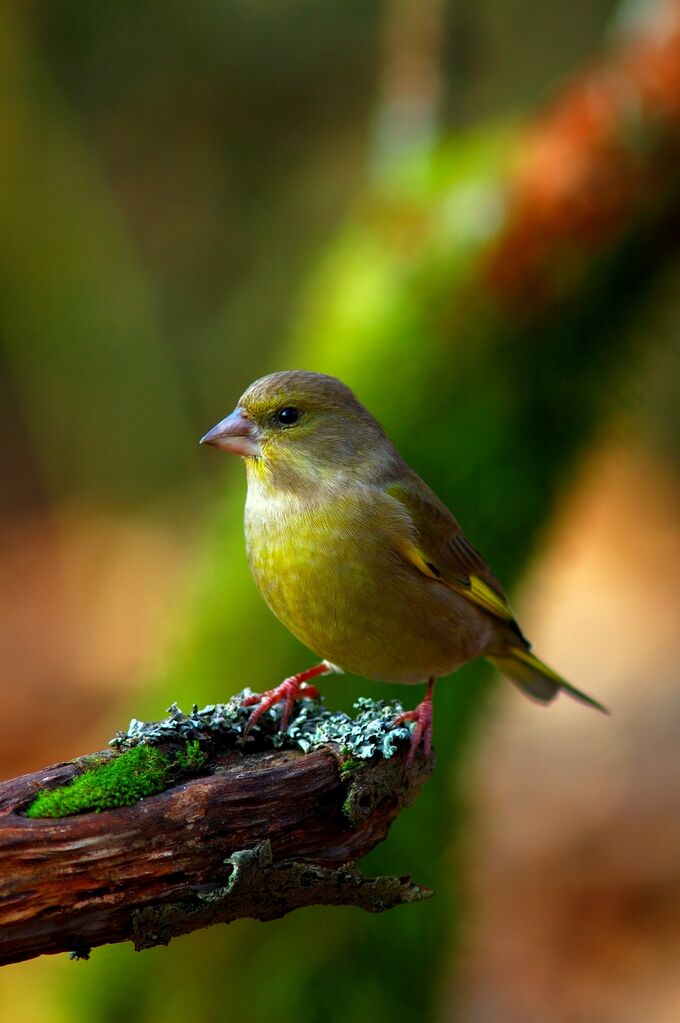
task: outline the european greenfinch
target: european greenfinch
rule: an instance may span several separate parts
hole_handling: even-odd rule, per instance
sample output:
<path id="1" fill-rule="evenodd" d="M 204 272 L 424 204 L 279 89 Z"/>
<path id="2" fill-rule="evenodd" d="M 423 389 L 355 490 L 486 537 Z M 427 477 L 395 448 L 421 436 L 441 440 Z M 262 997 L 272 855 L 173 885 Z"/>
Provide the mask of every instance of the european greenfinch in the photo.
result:
<path id="1" fill-rule="evenodd" d="M 443 503 L 402 458 L 377 421 L 344 384 L 330 376 L 304 371 L 271 373 L 249 386 L 233 411 L 200 440 L 243 457 L 247 475 L 245 530 L 248 558 L 255 581 L 272 611 L 297 638 L 324 660 L 247 702 L 255 706 L 251 723 L 277 702 L 284 701 L 280 727 L 286 728 L 294 699 L 319 696 L 308 680 L 334 671 L 346 671 L 375 680 L 412 684 L 427 681 L 427 695 L 415 710 L 403 713 L 397 722 L 413 722 L 409 758 L 422 746 L 427 757 L 431 752 L 433 690 L 436 679 L 483 655 L 526 694 L 546 704 L 561 690 L 588 705 L 605 711 L 598 702 L 575 688 L 532 654 L 508 604 L 503 588 Z"/>

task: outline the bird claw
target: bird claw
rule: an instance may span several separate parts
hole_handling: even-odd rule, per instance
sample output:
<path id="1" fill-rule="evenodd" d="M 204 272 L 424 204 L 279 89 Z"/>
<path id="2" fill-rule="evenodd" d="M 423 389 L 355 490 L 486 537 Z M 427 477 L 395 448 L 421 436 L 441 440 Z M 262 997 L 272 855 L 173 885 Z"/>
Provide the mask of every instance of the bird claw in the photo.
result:
<path id="1" fill-rule="evenodd" d="M 430 758 L 432 751 L 433 717 L 433 706 L 432 702 L 433 684 L 431 683 L 424 699 L 414 710 L 406 711 L 397 716 L 394 722 L 395 726 L 411 722 L 416 722 L 412 733 L 406 763 L 410 767 L 414 760 L 416 753 L 421 745 L 426 759 Z"/>
<path id="2" fill-rule="evenodd" d="M 279 724 L 279 730 L 284 733 L 287 728 L 295 701 L 303 699 L 320 699 L 320 693 L 316 686 L 308 684 L 307 679 L 314 676 L 328 673 L 325 664 L 288 678 L 275 687 L 260 694 L 252 694 L 244 699 L 241 705 L 245 707 L 252 706 L 259 704 L 251 714 L 244 730 L 243 739 L 247 738 L 249 732 L 261 716 L 274 705 L 280 702 L 285 702 Z"/>

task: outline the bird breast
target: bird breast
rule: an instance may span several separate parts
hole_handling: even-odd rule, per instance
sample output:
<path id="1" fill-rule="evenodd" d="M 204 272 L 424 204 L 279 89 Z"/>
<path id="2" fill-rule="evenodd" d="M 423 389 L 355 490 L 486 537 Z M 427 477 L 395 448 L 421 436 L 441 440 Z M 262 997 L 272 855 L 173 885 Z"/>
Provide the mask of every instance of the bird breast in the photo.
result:
<path id="1" fill-rule="evenodd" d="M 402 508 L 377 488 L 355 488 L 314 499 L 306 495 L 281 491 L 270 493 L 258 485 L 249 487 L 245 518 L 247 550 L 252 574 L 270 608 L 289 630 L 315 653 L 348 671 L 377 680 L 412 682 L 446 674 L 481 652 L 489 634 L 488 617 L 439 582 L 422 575 L 400 554 L 400 541 L 414 540 L 412 523 Z"/>

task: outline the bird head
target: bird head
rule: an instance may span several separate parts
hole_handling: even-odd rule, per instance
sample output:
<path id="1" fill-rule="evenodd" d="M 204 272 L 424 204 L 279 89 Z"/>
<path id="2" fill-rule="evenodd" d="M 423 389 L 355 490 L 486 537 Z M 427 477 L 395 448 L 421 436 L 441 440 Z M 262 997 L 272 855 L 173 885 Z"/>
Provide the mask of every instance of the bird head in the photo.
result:
<path id="1" fill-rule="evenodd" d="M 256 381 L 242 395 L 235 410 L 201 438 L 201 442 L 238 454 L 245 458 L 249 474 L 272 477 L 278 484 L 292 486 L 331 479 L 337 481 L 350 475 L 357 477 L 387 458 L 393 459 L 395 452 L 380 426 L 347 386 L 331 376 L 303 371 L 287 371 L 271 374 Z"/>

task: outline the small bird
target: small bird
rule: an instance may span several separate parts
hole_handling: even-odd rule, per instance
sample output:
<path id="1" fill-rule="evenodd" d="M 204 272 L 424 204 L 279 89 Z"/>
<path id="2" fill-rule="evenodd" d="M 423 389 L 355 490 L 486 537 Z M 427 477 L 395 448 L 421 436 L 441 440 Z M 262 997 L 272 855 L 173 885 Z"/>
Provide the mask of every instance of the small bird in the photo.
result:
<path id="1" fill-rule="evenodd" d="M 435 681 L 482 655 L 529 696 L 546 704 L 561 690 L 583 703 L 607 713 L 606 708 L 568 683 L 533 654 L 511 611 L 503 588 L 444 504 L 402 458 L 377 421 L 345 384 L 326 374 L 284 370 L 256 380 L 241 397 L 235 410 L 207 433 L 200 441 L 243 456 L 247 475 L 245 530 L 248 557 L 254 580 L 272 611 L 297 638 L 324 660 L 272 689 L 247 698 L 246 705 L 259 704 L 250 717 L 249 727 L 272 705 L 283 700 L 281 728 L 286 728 L 295 699 L 319 697 L 309 680 L 338 670 L 376 680 L 412 684 L 427 681 L 426 698 L 414 709 L 398 716 L 396 723 L 413 722 L 409 761 L 421 746 L 429 757 L 432 739 L 432 703 Z"/>

